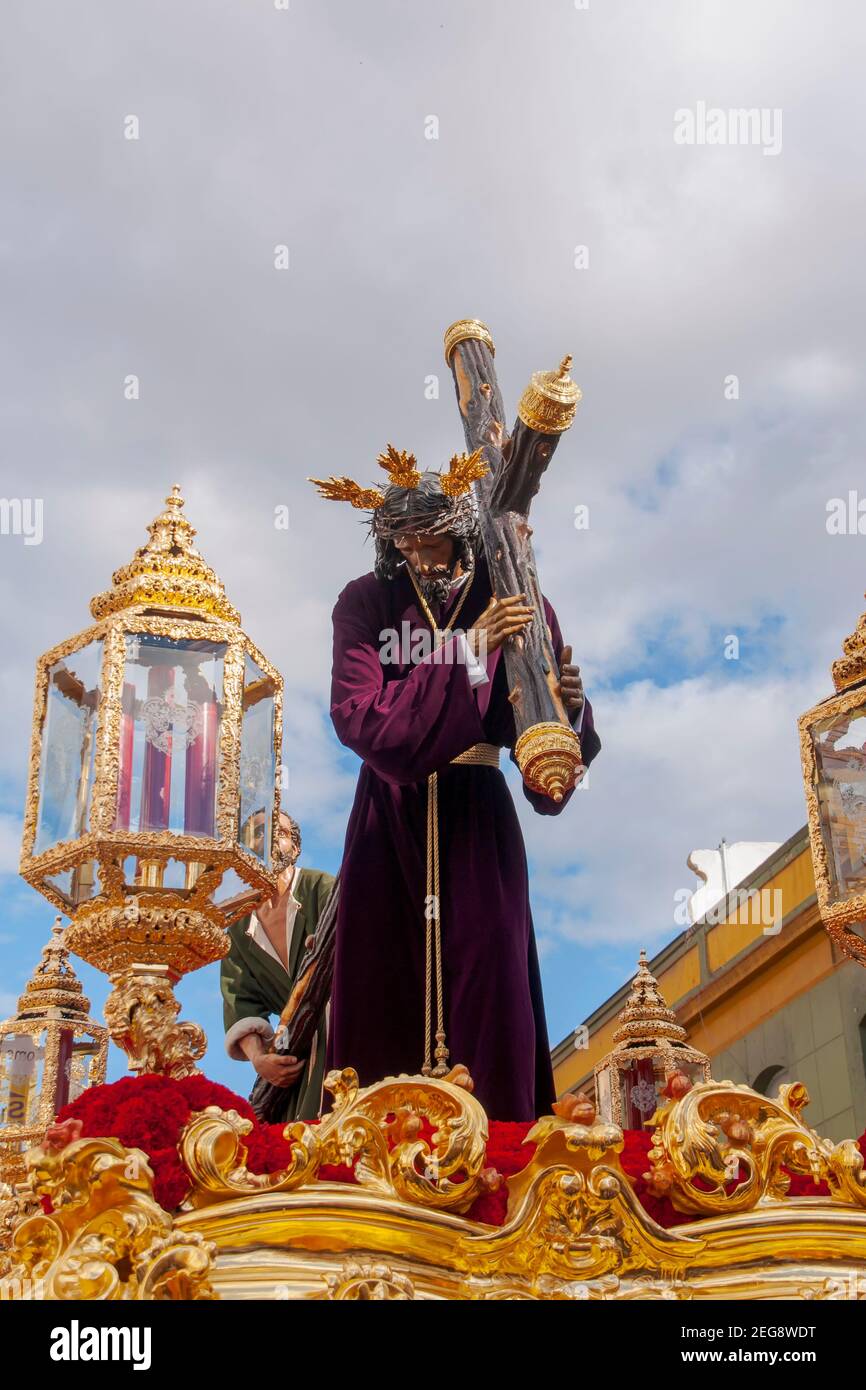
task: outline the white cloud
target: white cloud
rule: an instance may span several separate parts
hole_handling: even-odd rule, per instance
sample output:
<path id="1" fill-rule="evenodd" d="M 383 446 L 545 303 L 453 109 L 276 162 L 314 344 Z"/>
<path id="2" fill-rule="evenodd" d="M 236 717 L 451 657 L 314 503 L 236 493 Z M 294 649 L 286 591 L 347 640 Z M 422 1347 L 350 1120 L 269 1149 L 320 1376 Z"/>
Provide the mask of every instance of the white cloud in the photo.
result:
<path id="1" fill-rule="evenodd" d="M 807 705 L 807 683 L 771 679 L 721 685 L 701 677 L 662 690 L 646 680 L 602 696 L 604 748 L 590 775 L 590 783 L 557 818 L 542 818 L 520 809 L 534 874 L 532 886 L 539 930 L 562 941 L 658 944 L 681 931 L 674 917 L 677 889 L 693 889 L 697 881 L 685 863 L 692 849 L 740 839 L 784 841 L 805 820 L 795 718 Z"/>
<path id="2" fill-rule="evenodd" d="M 842 360 L 830 353 L 818 349 L 804 356 L 785 357 L 778 365 L 775 374 L 780 386 L 796 398 L 811 402 L 818 406 L 830 407 L 840 403 L 845 396 L 855 388 L 859 375 L 852 362 Z"/>

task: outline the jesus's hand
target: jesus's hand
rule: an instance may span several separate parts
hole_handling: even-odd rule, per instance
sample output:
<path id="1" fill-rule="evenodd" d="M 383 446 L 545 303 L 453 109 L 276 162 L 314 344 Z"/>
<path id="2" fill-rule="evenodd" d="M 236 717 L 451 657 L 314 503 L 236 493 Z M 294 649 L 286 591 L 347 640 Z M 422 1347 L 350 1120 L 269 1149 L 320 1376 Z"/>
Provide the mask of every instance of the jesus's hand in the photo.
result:
<path id="1" fill-rule="evenodd" d="M 535 611 L 526 601 L 525 593 L 499 598 L 494 596 L 465 636 L 475 656 L 480 656 L 495 651 L 508 637 L 520 633 L 532 620 Z"/>
<path id="2" fill-rule="evenodd" d="M 572 651 L 571 646 L 567 646 L 562 649 L 560 661 L 560 680 L 559 687 L 561 696 L 566 709 L 570 715 L 579 712 L 583 705 L 585 699 L 579 667 L 571 663 Z"/>

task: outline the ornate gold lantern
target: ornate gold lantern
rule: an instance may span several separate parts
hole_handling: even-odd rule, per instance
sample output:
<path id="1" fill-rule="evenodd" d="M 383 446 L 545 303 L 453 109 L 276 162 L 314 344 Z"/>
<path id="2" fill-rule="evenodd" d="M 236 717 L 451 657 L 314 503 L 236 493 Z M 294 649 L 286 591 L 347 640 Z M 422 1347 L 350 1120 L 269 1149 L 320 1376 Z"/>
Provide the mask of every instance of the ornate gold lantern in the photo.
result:
<path id="1" fill-rule="evenodd" d="M 706 1055 L 689 1046 L 685 1029 L 677 1023 L 675 1012 L 668 1007 L 648 966 L 646 955 L 642 949 L 630 994 L 613 1037 L 614 1048 L 596 1067 L 594 1073 L 598 1111 L 600 1118 L 624 1129 L 642 1129 L 662 1102 L 662 1094 L 670 1078 L 677 1073 L 683 1073 L 692 1084 L 710 1080 L 710 1063 Z"/>
<path id="2" fill-rule="evenodd" d="M 114 574 L 112 586 L 90 603 L 95 625 L 51 649 L 38 664 L 21 874 L 72 919 L 66 942 L 79 956 L 108 974 L 116 987 L 105 1009 L 112 1035 L 130 1054 L 132 1069 L 186 1074 L 205 1048 L 202 1030 L 173 1023 L 179 1009 L 171 988 L 179 975 L 222 957 L 229 946 L 224 929 L 276 880 L 282 678 L 246 636 L 221 581 L 193 546 L 195 531 L 183 514 L 183 500 L 176 486 L 132 561 Z"/>
<path id="3" fill-rule="evenodd" d="M 60 1109 L 89 1086 L 101 1083 L 105 1078 L 108 1031 L 89 1017 L 89 1004 L 70 962 L 60 917 L 56 918 L 50 940 L 43 949 L 41 959 L 18 1002 L 17 1014 L 0 1023 L 0 1180 L 12 1182 L 24 1177 L 24 1151 L 40 1140 Z"/>
<path id="4" fill-rule="evenodd" d="M 832 672 L 836 693 L 801 716 L 798 720 L 811 846 L 818 902 L 825 928 L 844 953 L 866 965 L 866 942 L 853 927 L 866 922 L 866 612 L 860 618 L 854 633 L 843 641 L 843 656 L 833 663 Z"/>

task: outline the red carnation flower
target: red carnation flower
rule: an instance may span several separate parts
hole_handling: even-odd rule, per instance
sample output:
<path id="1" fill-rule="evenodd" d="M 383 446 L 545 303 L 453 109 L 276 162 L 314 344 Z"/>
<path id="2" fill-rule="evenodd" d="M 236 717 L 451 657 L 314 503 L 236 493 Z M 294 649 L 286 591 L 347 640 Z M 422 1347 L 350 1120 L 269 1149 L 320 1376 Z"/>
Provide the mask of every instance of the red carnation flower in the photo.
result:
<path id="1" fill-rule="evenodd" d="M 245 1136 L 243 1141 L 247 1148 L 247 1168 L 252 1172 L 257 1174 L 278 1172 L 290 1165 L 292 1155 L 291 1144 L 283 1136 L 284 1125 L 279 1124 L 272 1125 L 256 1125 L 249 1135 Z"/>
<path id="2" fill-rule="evenodd" d="M 131 1097 L 118 1106 L 114 1116 L 112 1133 L 127 1147 L 139 1147 L 148 1152 L 175 1145 L 190 1115 L 190 1108 L 184 1097 L 167 1088 L 156 1100 L 153 1094 Z"/>
<path id="3" fill-rule="evenodd" d="M 513 1175 L 526 1167 L 535 1155 L 536 1147 L 534 1143 L 524 1143 L 526 1136 L 533 1127 L 533 1122 L 503 1122 L 490 1123 L 487 1151 L 487 1164 L 495 1168 L 505 1177 Z"/>
<path id="4" fill-rule="evenodd" d="M 173 1211 L 177 1209 L 188 1194 L 191 1188 L 191 1180 L 180 1159 L 176 1146 L 154 1150 L 147 1157 L 154 1175 L 153 1191 L 155 1200 L 167 1211 Z"/>
<path id="5" fill-rule="evenodd" d="M 478 1196 L 466 1213 L 468 1219 L 494 1226 L 500 1226 L 505 1224 L 508 1198 L 508 1188 L 503 1182 L 500 1187 L 493 1192 L 487 1191 Z"/>
<path id="6" fill-rule="evenodd" d="M 193 1076 L 181 1080 L 176 1083 L 192 1111 L 204 1110 L 209 1106 L 216 1106 L 227 1111 L 233 1109 L 244 1118 L 255 1121 L 254 1111 L 247 1101 L 221 1084 L 210 1081 L 205 1076 Z"/>

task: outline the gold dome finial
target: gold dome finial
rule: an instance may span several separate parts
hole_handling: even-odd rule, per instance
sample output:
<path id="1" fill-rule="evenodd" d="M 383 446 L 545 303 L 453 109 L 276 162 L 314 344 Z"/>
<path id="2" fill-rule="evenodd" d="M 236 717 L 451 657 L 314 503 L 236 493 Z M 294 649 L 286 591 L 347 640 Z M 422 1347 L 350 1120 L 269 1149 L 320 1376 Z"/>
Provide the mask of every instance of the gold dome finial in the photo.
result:
<path id="1" fill-rule="evenodd" d="M 637 973 L 632 982 L 630 993 L 625 1006 L 618 1018 L 618 1024 L 613 1036 L 614 1050 L 619 1051 L 627 1047 L 677 1043 L 684 1044 L 687 1037 L 686 1030 L 677 1023 L 675 1012 L 666 1004 L 657 981 L 650 971 L 645 950 L 641 948 Z"/>
<path id="2" fill-rule="evenodd" d="M 593 1068 L 600 1113 L 607 1121 L 621 1126 L 638 1128 L 650 1122 L 663 1097 L 672 1094 L 666 1088 L 676 1082 L 681 1095 L 695 1082 L 710 1080 L 710 1064 L 708 1056 L 689 1044 L 686 1030 L 678 1023 L 673 1009 L 669 1008 L 649 967 L 646 951 L 641 948 L 637 973 L 633 979 L 625 1006 L 617 1018 L 611 1049 Z"/>
<path id="3" fill-rule="evenodd" d="M 61 1016 L 69 1018 L 87 1015 L 91 1003 L 83 993 L 81 984 L 69 960 L 69 950 L 65 943 L 65 931 L 59 914 L 53 923 L 51 937 L 42 950 L 41 957 L 18 1001 L 17 1017 L 23 1019 L 46 1014 L 47 1010 L 59 1010 Z"/>
<path id="4" fill-rule="evenodd" d="M 573 422 L 582 393 L 569 374 L 572 364 L 572 357 L 568 353 L 561 361 L 557 371 L 535 372 L 518 405 L 518 417 L 529 428 L 545 434 L 559 434 L 565 432 Z"/>
<path id="5" fill-rule="evenodd" d="M 240 623 L 240 614 L 227 598 L 223 584 L 216 573 L 204 560 L 193 543 L 196 532 L 183 511 L 185 505 L 180 486 L 175 483 L 165 501 L 165 509 L 148 526 L 149 539 L 135 554 L 132 561 L 113 573 L 111 588 L 96 596 L 89 605 L 94 618 L 99 619 L 133 606 L 188 611 L 201 616 L 213 616 L 235 623 Z"/>
<path id="6" fill-rule="evenodd" d="M 841 692 L 857 685 L 866 680 L 866 611 L 860 617 L 853 633 L 844 639 L 842 646 L 844 655 L 833 662 L 831 669 L 833 679 L 836 690 Z"/>

